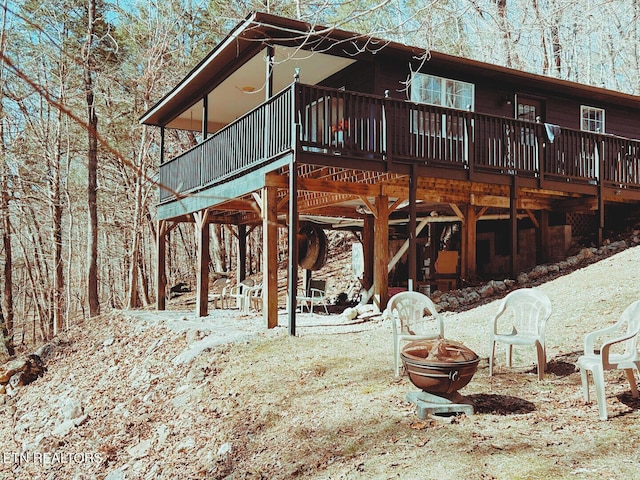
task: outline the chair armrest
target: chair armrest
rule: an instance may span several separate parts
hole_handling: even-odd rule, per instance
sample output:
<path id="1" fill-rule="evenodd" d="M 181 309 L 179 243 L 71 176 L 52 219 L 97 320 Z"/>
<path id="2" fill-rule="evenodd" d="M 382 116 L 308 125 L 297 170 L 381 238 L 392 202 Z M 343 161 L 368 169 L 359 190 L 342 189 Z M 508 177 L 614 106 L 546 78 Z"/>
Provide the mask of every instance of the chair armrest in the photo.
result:
<path id="1" fill-rule="evenodd" d="M 604 335 L 618 330 L 617 324 L 613 325 L 587 333 L 584 337 L 584 355 L 593 355 L 595 342 L 597 338 Z"/>
<path id="2" fill-rule="evenodd" d="M 494 336 L 499 334 L 498 329 L 498 322 L 499 318 L 503 315 L 506 310 L 506 304 L 502 303 L 499 308 L 498 312 L 496 313 L 491 321 Z"/>
<path id="3" fill-rule="evenodd" d="M 398 334 L 398 323 L 397 325 L 398 320 L 397 320 L 396 316 L 389 312 L 386 318 L 387 318 L 391 321 L 393 337 L 394 336 L 395 338 Z"/>
<path id="4" fill-rule="evenodd" d="M 634 333 L 623 336 L 615 338 L 607 341 L 603 343 L 601 347 L 600 352 L 602 358 L 603 368 L 608 369 L 606 368 L 611 366 L 610 361 L 609 363 L 610 349 L 615 345 L 621 343 L 634 337 L 638 333 Z"/>
<path id="5" fill-rule="evenodd" d="M 311 288 L 310 291 L 311 297 L 314 298 L 321 298 L 324 296 L 325 292 L 321 290 L 315 288 Z"/>

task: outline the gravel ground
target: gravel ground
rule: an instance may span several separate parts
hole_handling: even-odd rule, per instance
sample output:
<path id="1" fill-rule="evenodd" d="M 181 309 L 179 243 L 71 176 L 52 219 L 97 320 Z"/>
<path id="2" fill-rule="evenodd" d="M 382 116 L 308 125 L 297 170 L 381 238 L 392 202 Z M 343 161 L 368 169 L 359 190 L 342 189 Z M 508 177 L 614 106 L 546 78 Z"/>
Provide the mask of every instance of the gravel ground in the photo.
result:
<path id="1" fill-rule="evenodd" d="M 298 315 L 298 337 L 288 337 L 285 312 L 278 328 L 266 331 L 260 316 L 217 310 L 202 321 L 181 312 L 114 312 L 79 326 L 57 340 L 47 362 L 48 373 L 10 397 L 2 397 L 0 408 L 0 479 L 139 479 L 213 478 L 422 479 L 626 479 L 640 476 L 640 462 L 635 445 L 640 441 L 640 402 L 630 397 L 628 384 L 618 372 L 607 373 L 608 422 L 599 421 L 596 403 L 585 404 L 574 364 L 581 351 L 584 333 L 614 322 L 626 306 L 640 297 L 640 247 L 634 247 L 537 287 L 550 297 L 554 310 L 547 329 L 549 369 L 543 381 L 537 381 L 533 349 L 517 348 L 512 370 L 504 366 L 504 349 L 498 355 L 495 376 L 488 377 L 489 321 L 497 307 L 497 300 L 462 312 L 444 312 L 446 337 L 463 343 L 483 358 L 477 373 L 461 393 L 475 403 L 476 414 L 419 419 L 405 395 L 415 389 L 406 377 L 393 377 L 391 327 L 378 316 L 351 322 L 338 315 Z"/>

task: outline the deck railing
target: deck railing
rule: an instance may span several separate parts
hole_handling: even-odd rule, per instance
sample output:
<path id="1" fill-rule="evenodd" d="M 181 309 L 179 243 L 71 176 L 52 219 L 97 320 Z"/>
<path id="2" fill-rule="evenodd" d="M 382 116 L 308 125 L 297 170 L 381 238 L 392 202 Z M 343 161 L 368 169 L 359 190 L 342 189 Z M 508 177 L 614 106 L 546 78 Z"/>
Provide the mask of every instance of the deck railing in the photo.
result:
<path id="1" fill-rule="evenodd" d="M 266 163 L 292 150 L 293 94 L 291 89 L 285 89 L 268 101 L 209 137 L 203 142 L 160 166 L 160 202 L 173 199 L 178 195 L 185 194 L 223 181 Z"/>
<path id="2" fill-rule="evenodd" d="M 300 126 L 299 146 L 305 154 L 338 155 L 348 158 L 355 158 L 387 163 L 387 168 L 393 168 L 393 163 L 412 163 L 479 172 L 542 178 L 570 183 L 596 184 L 640 191 L 640 141 L 613 136 L 562 128 L 559 132 L 550 130 L 548 125 L 422 104 L 322 87 L 295 84 L 213 135 L 201 144 L 162 165 L 160 169 L 161 201 L 224 181 L 270 161 L 292 150 L 294 146 L 292 135 L 294 119 Z"/>

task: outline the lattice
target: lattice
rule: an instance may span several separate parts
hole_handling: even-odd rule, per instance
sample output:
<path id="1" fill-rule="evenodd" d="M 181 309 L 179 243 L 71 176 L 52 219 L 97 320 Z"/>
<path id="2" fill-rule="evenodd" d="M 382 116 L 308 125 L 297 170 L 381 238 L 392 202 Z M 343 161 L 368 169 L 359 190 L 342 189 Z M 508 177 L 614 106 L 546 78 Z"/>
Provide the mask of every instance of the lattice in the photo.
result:
<path id="1" fill-rule="evenodd" d="M 576 213 L 570 212 L 572 213 L 567 213 L 566 220 L 569 225 L 571 225 L 572 231 L 572 236 L 577 237 L 593 235 L 597 230 L 597 218 L 595 214 L 590 214 Z"/>

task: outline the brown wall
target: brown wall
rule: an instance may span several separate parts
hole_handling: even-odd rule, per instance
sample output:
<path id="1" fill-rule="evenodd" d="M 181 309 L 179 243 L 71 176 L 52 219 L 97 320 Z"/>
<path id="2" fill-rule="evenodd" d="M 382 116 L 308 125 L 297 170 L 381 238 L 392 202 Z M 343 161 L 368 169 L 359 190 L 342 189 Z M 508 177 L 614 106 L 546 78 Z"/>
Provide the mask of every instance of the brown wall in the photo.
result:
<path id="1" fill-rule="evenodd" d="M 544 121 L 568 128 L 580 130 L 580 105 L 586 105 L 605 109 L 605 123 L 606 133 L 632 138 L 640 138 L 640 112 L 620 105 L 606 104 L 587 97 L 560 95 L 551 87 L 547 89 L 532 87 L 528 84 L 518 84 L 506 78 L 501 78 L 494 72 L 490 78 L 485 78 L 477 73 L 467 71 L 463 68 L 442 67 L 428 62 L 420 64 L 413 61 L 412 69 L 444 77 L 469 82 L 475 84 L 475 112 L 514 118 L 514 96 L 521 95 L 539 97 L 544 103 L 546 111 Z M 373 62 L 360 60 L 326 80 L 323 85 L 339 88 L 344 86 L 348 90 L 383 96 L 387 89 L 391 98 L 407 100 L 410 96 L 406 84 L 410 74 L 409 59 L 388 58 L 381 55 L 373 56 Z M 506 102 L 511 98 L 511 103 Z"/>
<path id="2" fill-rule="evenodd" d="M 510 257 L 507 255 L 496 254 L 495 248 L 496 238 L 501 233 L 487 232 L 478 234 L 477 242 L 488 242 L 490 257 L 487 263 L 477 265 L 479 271 L 484 276 L 507 275 L 510 269 Z M 550 254 L 549 263 L 556 263 L 567 258 L 567 253 L 571 244 L 571 226 L 568 225 L 550 226 L 550 244 L 549 248 Z M 526 271 L 536 266 L 536 233 L 534 228 L 525 229 L 519 230 L 518 235 L 519 250 L 518 255 L 518 266 L 520 271 Z"/>

